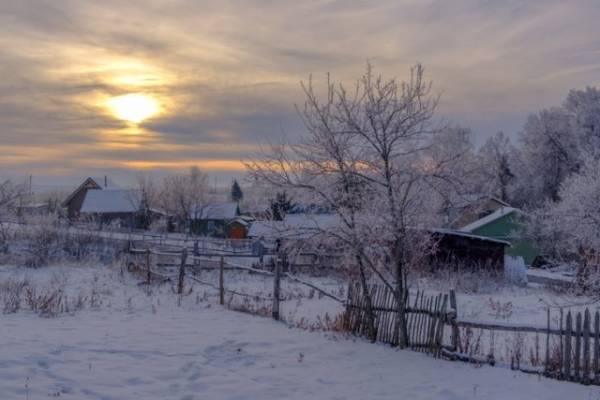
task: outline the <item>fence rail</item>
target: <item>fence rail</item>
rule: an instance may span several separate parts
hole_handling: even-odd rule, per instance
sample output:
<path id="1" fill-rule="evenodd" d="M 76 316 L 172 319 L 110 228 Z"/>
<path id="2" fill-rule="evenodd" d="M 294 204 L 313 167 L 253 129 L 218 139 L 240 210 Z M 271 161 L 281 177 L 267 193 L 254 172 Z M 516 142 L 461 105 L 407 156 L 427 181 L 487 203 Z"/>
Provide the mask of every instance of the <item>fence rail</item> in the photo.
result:
<path id="1" fill-rule="evenodd" d="M 182 294 L 186 278 L 196 283 L 210 287 L 219 292 L 219 304 L 224 305 L 225 294 L 239 296 L 272 302 L 272 315 L 274 319 L 279 319 L 279 301 L 291 300 L 281 297 L 280 292 L 280 282 L 282 278 L 287 279 L 308 287 L 318 292 L 323 296 L 330 298 L 341 303 L 345 303 L 339 297 L 299 277 L 295 276 L 284 270 L 286 266 L 286 258 L 284 254 L 274 263 L 274 270 L 270 271 L 225 261 L 226 257 L 236 257 L 232 255 L 219 254 L 219 276 L 218 283 L 213 283 L 198 278 L 197 273 L 208 268 L 196 262 L 206 261 L 206 254 L 194 255 L 188 255 L 188 249 L 185 247 L 179 251 L 167 251 L 148 248 L 143 249 L 130 247 L 129 252 L 135 259 L 128 261 L 128 268 L 131 269 L 135 267 L 144 273 L 146 285 L 152 283 L 155 278 L 172 280 L 177 278 L 177 293 Z M 273 278 L 273 297 L 266 297 L 250 293 L 245 293 L 230 289 L 225 286 L 224 272 L 226 269 L 239 271 L 266 276 Z M 178 273 L 166 273 L 158 271 L 154 267 L 160 268 L 166 266 L 178 265 Z M 171 258 L 170 263 L 162 264 L 152 258 Z M 179 260 L 178 264 L 174 260 Z"/>

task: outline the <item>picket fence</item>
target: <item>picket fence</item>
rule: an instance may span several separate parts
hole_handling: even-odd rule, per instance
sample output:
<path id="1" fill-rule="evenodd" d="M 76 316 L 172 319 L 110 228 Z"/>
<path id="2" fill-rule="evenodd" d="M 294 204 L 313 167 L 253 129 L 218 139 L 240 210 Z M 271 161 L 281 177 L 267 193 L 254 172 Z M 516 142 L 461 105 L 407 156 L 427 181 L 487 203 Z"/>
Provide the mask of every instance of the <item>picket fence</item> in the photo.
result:
<path id="1" fill-rule="evenodd" d="M 510 367 L 528 373 L 534 373 L 555 379 L 590 384 L 600 385 L 600 312 L 591 313 L 588 308 L 581 312 L 564 312 L 559 309 L 558 327 L 553 327 L 550 310 L 547 311 L 547 327 L 539 327 L 500 323 L 496 324 L 458 319 L 455 293 L 428 295 L 421 291 L 417 291 L 413 298 L 407 291 L 404 295 L 407 345 L 410 349 L 429 353 L 436 357 L 478 363 L 496 364 L 493 354 L 474 354 L 469 351 L 465 338 L 472 336 L 473 329 L 492 336 L 498 332 L 512 332 L 516 334 L 534 334 L 537 342 L 539 335 L 545 336 L 545 343 L 540 346 L 539 365 L 533 366 L 524 365 L 524 355 L 516 351 L 511 360 Z M 381 342 L 398 346 L 400 335 L 400 316 L 396 299 L 393 292 L 389 287 L 381 285 L 368 285 L 365 290 L 358 282 L 349 285 L 344 322 L 347 331 Z M 366 293 L 370 296 L 374 318 L 374 332 L 371 332 Z"/>

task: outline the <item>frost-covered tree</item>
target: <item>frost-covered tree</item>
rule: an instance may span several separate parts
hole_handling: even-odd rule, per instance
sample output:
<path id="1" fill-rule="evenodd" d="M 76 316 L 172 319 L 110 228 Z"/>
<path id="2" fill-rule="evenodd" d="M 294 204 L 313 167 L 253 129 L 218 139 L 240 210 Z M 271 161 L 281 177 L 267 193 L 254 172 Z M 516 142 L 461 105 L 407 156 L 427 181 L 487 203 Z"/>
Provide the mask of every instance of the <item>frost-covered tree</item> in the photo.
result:
<path id="1" fill-rule="evenodd" d="M 559 192 L 561 183 L 574 172 L 578 170 L 580 163 L 580 157 L 577 137 L 572 133 L 569 114 L 563 108 L 552 108 L 543 110 L 535 114 L 530 115 L 520 136 L 520 170 L 516 171 L 519 177 L 519 186 L 518 191 L 522 197 L 522 202 L 534 205 L 542 204 L 545 199 L 556 201 L 560 199 Z"/>
<path id="2" fill-rule="evenodd" d="M 335 213 L 339 221 L 334 229 L 327 229 L 324 233 L 345 245 L 356 266 L 369 309 L 370 299 L 366 290 L 367 274 L 371 274 L 394 291 L 399 314 L 397 330 L 400 345 L 406 343 L 404 312 L 404 295 L 408 270 L 415 257 L 424 254 L 428 236 L 422 228 L 428 227 L 436 209 L 437 182 L 447 179 L 445 167 L 449 164 L 445 157 L 431 157 L 428 152 L 432 147 L 432 135 L 439 132 L 433 121 L 434 112 L 439 98 L 431 93 L 431 84 L 424 79 L 424 71 L 421 64 L 411 68 L 409 80 L 401 82 L 375 75 L 369 64 L 366 72 L 351 89 L 328 80 L 325 94 L 319 97 L 311 82 L 302 85 L 306 99 L 304 106 L 299 112 L 308 133 L 300 143 L 274 146 L 264 159 L 248 162 L 247 166 L 252 176 L 290 192 L 298 199 L 308 198 L 311 204 L 319 204 Z"/>
<path id="3" fill-rule="evenodd" d="M 161 209 L 177 219 L 180 224 L 187 223 L 191 218 L 198 217 L 204 207 L 208 201 L 208 176 L 197 167 L 191 167 L 187 174 L 176 174 L 168 176 L 164 178 L 158 199 L 158 203 Z"/>
<path id="4" fill-rule="evenodd" d="M 546 230 L 545 234 L 552 233 L 561 237 L 563 251 L 597 257 L 600 253 L 600 160 L 587 156 L 580 171 L 569 178 L 561 185 L 559 194 L 560 202 L 546 205 L 546 216 L 555 225 Z"/>
<path id="5" fill-rule="evenodd" d="M 592 156 L 596 157 L 600 157 L 600 91 L 594 87 L 588 87 L 584 90 L 571 90 L 568 95 L 563 105 L 564 108 L 569 114 L 572 132 L 578 139 L 579 146 L 582 153 L 588 153 Z"/>
<path id="6" fill-rule="evenodd" d="M 479 157 L 479 169 L 484 182 L 482 192 L 495 196 L 506 202 L 510 202 L 510 189 L 515 181 L 515 175 L 513 171 L 516 149 L 512 146 L 508 137 L 501 131 L 488 139 L 480 149 L 478 153 Z"/>

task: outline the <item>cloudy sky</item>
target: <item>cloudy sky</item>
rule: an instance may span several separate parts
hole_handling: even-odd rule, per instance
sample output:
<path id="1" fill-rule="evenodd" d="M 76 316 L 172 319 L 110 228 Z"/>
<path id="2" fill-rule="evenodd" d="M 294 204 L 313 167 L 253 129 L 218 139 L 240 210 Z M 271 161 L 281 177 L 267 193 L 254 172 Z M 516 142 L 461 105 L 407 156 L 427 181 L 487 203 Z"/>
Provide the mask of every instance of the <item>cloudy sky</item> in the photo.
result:
<path id="1" fill-rule="evenodd" d="M 0 0 L 0 176 L 24 176 L 32 173 L 37 183 L 72 183 L 82 176 L 108 174 L 118 181 L 134 180 L 136 169 L 150 170 L 159 175 L 196 165 L 225 182 L 243 173 L 240 159 L 256 154 L 261 143 L 276 140 L 283 131 L 292 138 L 303 133 L 293 105 L 302 101 L 299 83 L 313 73 L 317 83 L 329 71 L 336 78 L 347 82 L 362 72 L 367 59 L 384 75 L 404 78 L 411 63 L 422 62 L 437 91 L 442 93 L 440 117 L 472 127 L 478 144 L 498 129 L 515 136 L 529 112 L 560 103 L 570 89 L 600 84 L 600 1 L 401 0 L 377 1 L 340 0 L 268 1 L 264 0 L 226 1 L 145 0 L 141 1 Z"/>

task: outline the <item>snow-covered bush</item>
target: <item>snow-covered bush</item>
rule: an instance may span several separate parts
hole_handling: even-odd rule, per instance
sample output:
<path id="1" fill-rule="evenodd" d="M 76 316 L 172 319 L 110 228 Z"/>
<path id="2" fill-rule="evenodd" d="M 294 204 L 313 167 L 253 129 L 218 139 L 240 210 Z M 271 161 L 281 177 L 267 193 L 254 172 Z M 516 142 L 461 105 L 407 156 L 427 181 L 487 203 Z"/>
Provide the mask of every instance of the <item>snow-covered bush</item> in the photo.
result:
<path id="1" fill-rule="evenodd" d="M 504 276 L 507 281 L 521 286 L 527 286 L 527 272 L 526 267 L 524 261 L 522 257 L 515 257 L 506 255 L 504 259 Z"/>
<path id="2" fill-rule="evenodd" d="M 60 228 L 57 214 L 50 214 L 45 216 L 39 216 L 22 226 L 19 234 L 19 238 L 25 241 L 25 252 L 27 256 L 24 262 L 26 266 L 35 268 L 47 265 L 50 260 L 62 254 L 62 248 L 65 236 L 64 231 Z"/>

